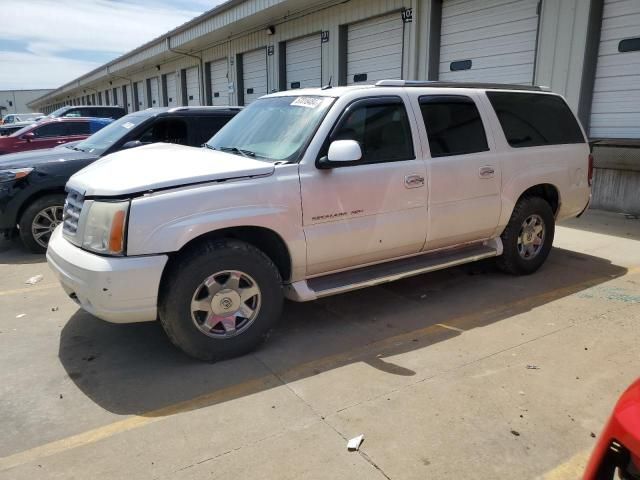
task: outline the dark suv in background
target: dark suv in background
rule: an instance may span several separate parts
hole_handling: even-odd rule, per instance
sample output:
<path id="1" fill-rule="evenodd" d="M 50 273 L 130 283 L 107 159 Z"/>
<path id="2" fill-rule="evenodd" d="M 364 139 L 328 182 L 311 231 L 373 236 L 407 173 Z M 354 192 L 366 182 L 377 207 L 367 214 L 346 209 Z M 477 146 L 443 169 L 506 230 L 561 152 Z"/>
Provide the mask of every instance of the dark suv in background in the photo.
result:
<path id="1" fill-rule="evenodd" d="M 0 231 L 10 235 L 17 228 L 22 241 L 32 252 L 41 253 L 45 251 L 51 234 L 61 221 L 65 196 L 65 185 L 70 176 L 101 157 L 120 150 L 158 142 L 171 143 L 197 147 L 202 145 L 240 111 L 240 107 L 175 107 L 149 109 L 133 113 L 119 119 L 85 140 L 70 145 L 46 150 L 0 156 Z"/>
<path id="2" fill-rule="evenodd" d="M 127 114 L 124 108 L 119 106 L 100 106 L 82 105 L 80 106 L 67 106 L 59 108 L 47 116 L 48 118 L 71 117 L 93 117 L 119 119 Z"/>

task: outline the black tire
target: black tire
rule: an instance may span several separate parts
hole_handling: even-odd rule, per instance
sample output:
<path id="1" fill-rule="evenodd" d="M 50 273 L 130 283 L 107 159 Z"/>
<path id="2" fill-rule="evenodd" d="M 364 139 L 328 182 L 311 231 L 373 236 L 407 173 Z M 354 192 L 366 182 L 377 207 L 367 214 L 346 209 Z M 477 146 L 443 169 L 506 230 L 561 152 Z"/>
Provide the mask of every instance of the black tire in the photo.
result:
<path id="1" fill-rule="evenodd" d="M 526 275 L 531 274 L 538 270 L 545 261 L 549 254 L 552 247 L 555 230 L 554 214 L 548 202 L 541 198 L 532 196 L 520 199 L 513 210 L 510 220 L 501 236 L 504 250 L 502 255 L 496 259 L 497 266 L 503 271 L 515 275 Z M 539 251 L 531 258 L 523 258 L 518 251 L 518 240 L 524 221 L 535 214 L 543 220 L 545 232 L 544 238 Z"/>
<path id="2" fill-rule="evenodd" d="M 61 222 L 62 209 L 65 201 L 65 194 L 51 194 L 40 197 L 30 204 L 23 212 L 19 221 L 19 234 L 22 242 L 32 253 L 46 253 L 46 246 L 39 243 L 34 236 L 32 232 L 32 226 L 37 215 L 42 211 L 48 208 L 60 207 L 58 222 Z M 41 239 L 46 245 L 50 237 L 51 231 L 42 236 Z"/>
<path id="3" fill-rule="evenodd" d="M 159 318 L 164 329 L 171 341 L 188 355 L 197 359 L 207 361 L 215 361 L 242 355 L 256 348 L 266 337 L 281 315 L 283 300 L 282 280 L 278 270 L 269 257 L 252 245 L 236 240 L 218 239 L 201 243 L 189 249 L 172 261 L 164 275 L 159 301 Z M 260 290 L 261 300 L 257 315 L 251 324 L 245 330 L 230 338 L 213 338 L 202 332 L 196 325 L 192 317 L 191 302 L 195 293 L 204 280 L 215 273 L 229 270 L 240 271 L 248 275 L 254 280 Z"/>

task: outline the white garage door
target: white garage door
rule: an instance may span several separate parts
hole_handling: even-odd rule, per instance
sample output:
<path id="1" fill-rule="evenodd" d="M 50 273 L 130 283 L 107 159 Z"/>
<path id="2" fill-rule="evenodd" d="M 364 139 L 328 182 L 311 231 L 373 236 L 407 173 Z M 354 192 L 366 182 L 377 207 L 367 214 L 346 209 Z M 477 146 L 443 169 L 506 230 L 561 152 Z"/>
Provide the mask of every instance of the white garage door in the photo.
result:
<path id="1" fill-rule="evenodd" d="M 439 79 L 445 81 L 466 81 L 523 84 L 532 85 L 533 78 L 538 20 L 537 9 L 538 0 L 444 0 L 442 10 Z"/>
<path id="2" fill-rule="evenodd" d="M 135 82 L 134 85 L 135 91 L 136 93 L 134 99 L 138 101 L 136 105 L 135 110 L 141 110 L 145 108 L 145 101 L 143 87 L 143 82 L 139 81 L 141 82 Z"/>
<path id="3" fill-rule="evenodd" d="M 590 138 L 640 138 L 640 0 L 605 0 L 592 103 L 590 126 Z"/>
<path id="4" fill-rule="evenodd" d="M 242 54 L 242 59 L 244 98 L 244 105 L 248 105 L 253 101 L 267 93 L 268 86 L 267 83 L 266 57 L 266 49 L 263 48 L 258 50 L 247 52 Z"/>
<path id="5" fill-rule="evenodd" d="M 211 93 L 212 105 L 219 106 L 229 105 L 229 90 L 228 85 L 229 83 L 227 75 L 228 72 L 227 59 L 222 59 L 211 62 L 209 66 L 210 70 L 211 88 Z"/>
<path id="6" fill-rule="evenodd" d="M 321 87 L 321 65 L 322 59 L 321 36 L 318 34 L 286 42 L 286 89 L 317 87 Z"/>
<path id="7" fill-rule="evenodd" d="M 403 29 L 403 24 L 401 12 L 390 14 L 347 26 L 347 86 L 356 83 L 374 83 L 379 80 L 386 79 L 402 79 Z"/>
<path id="8" fill-rule="evenodd" d="M 198 67 L 194 67 L 186 69 L 186 80 L 187 102 L 187 106 L 200 106 L 199 88 L 199 82 Z"/>
<path id="9" fill-rule="evenodd" d="M 150 107 L 156 108 L 160 106 L 160 94 L 158 77 L 154 77 L 149 80 L 151 104 Z"/>
<path id="10" fill-rule="evenodd" d="M 167 102 L 167 107 L 174 107 L 178 105 L 177 96 L 178 95 L 177 90 L 177 75 L 174 73 L 170 73 L 166 75 Z"/>

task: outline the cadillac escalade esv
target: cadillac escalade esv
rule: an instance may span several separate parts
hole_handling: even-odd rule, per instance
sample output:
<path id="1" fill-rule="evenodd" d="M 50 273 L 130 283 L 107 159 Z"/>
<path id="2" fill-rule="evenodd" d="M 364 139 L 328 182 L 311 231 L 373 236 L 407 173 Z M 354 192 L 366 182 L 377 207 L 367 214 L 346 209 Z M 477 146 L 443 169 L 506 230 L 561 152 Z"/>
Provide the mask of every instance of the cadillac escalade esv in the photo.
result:
<path id="1" fill-rule="evenodd" d="M 210 361 L 243 353 L 255 348 L 279 318 L 284 298 L 307 301 L 493 256 L 504 271 L 518 275 L 533 273 L 543 264 L 552 246 L 555 222 L 582 214 L 590 200 L 591 158 L 583 130 L 562 97 L 537 87 L 386 80 L 367 86 L 296 90 L 267 95 L 247 107 L 209 141 L 205 150 L 161 143 L 112 154 L 70 177 L 63 224 L 52 235 L 46 257 L 69 296 L 88 312 L 110 322 L 160 321 L 171 340 L 189 355 Z"/>

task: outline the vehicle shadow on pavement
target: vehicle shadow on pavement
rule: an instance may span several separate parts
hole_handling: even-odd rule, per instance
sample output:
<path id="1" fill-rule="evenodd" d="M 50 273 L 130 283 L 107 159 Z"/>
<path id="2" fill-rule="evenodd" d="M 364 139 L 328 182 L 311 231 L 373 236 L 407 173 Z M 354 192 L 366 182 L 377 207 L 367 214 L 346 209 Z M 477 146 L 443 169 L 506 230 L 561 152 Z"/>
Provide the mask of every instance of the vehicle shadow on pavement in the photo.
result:
<path id="1" fill-rule="evenodd" d="M 394 364 L 393 356 L 432 346 L 475 328 L 480 328 L 590 288 L 625 274 L 627 270 L 601 258 L 555 248 L 546 264 L 537 274 L 525 277 L 513 277 L 499 273 L 489 261 L 441 271 L 304 304 L 286 303 L 281 321 L 262 347 L 255 353 L 216 364 L 203 363 L 190 359 L 170 344 L 158 322 L 126 325 L 108 324 L 80 310 L 71 317 L 60 334 L 59 358 L 69 377 L 82 392 L 103 408 L 113 413 L 161 416 L 217 404 L 360 362 L 388 375 L 415 376 L 414 370 Z"/>
<path id="2" fill-rule="evenodd" d="M 32 253 L 23 246 L 18 238 L 13 238 L 9 239 L 5 238 L 0 238 L 0 265 L 3 264 L 16 265 L 41 263 L 45 261 L 45 255 Z"/>
<path id="3" fill-rule="evenodd" d="M 623 238 L 633 240 L 640 241 L 640 217 L 621 213 L 616 213 L 599 210 L 589 210 L 586 215 L 580 218 L 574 218 L 564 221 L 560 226 L 586 232 L 595 233 Z"/>

